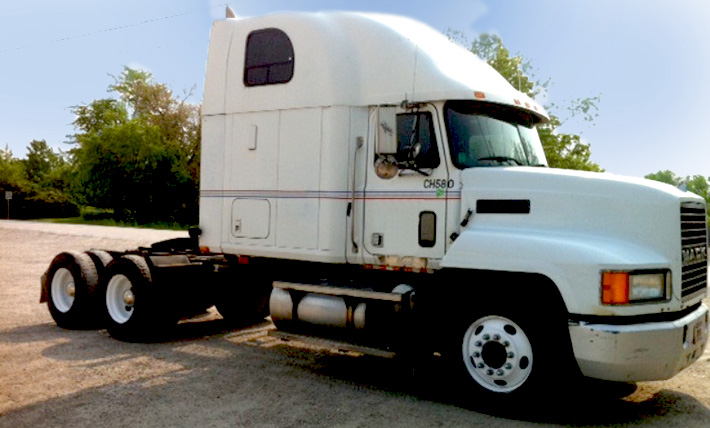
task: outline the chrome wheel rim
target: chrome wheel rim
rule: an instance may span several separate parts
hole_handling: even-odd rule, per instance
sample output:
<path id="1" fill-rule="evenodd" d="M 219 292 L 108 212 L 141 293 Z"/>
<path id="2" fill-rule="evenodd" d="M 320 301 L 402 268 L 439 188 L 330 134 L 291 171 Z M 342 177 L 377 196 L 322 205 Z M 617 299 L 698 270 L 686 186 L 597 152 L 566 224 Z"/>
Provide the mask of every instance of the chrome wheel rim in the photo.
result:
<path id="1" fill-rule="evenodd" d="M 532 372 L 533 364 L 533 355 L 531 342 L 521 327 L 514 322 L 502 316 L 488 316 L 480 319 L 471 324 L 464 336 L 462 353 L 465 365 L 470 375 L 479 385 L 493 392 L 506 393 L 514 391 L 524 384 Z"/>

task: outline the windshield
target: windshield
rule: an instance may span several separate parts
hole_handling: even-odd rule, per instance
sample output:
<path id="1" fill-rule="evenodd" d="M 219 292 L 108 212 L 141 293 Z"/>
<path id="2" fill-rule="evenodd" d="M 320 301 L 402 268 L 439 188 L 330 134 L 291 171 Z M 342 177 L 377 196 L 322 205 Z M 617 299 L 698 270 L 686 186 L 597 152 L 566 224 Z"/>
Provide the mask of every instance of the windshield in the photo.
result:
<path id="1" fill-rule="evenodd" d="M 463 101 L 456 101 L 446 103 L 445 114 L 453 164 L 460 169 L 484 166 L 548 166 L 537 131 L 534 126 L 537 121 L 535 117 L 524 111 L 510 107 L 479 102 Z"/>

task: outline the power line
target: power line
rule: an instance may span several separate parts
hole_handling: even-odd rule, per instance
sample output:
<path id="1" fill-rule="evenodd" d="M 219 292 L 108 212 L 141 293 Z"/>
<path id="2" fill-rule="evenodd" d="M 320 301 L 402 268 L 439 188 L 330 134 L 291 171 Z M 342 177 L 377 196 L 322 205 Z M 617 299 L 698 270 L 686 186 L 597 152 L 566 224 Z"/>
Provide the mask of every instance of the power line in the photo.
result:
<path id="1" fill-rule="evenodd" d="M 0 54 L 4 53 L 32 48 L 76 39 L 88 37 L 108 32 L 130 28 L 155 22 L 174 18 L 194 13 L 206 9 L 202 8 L 186 12 L 147 20 L 136 23 L 110 28 L 89 33 L 61 38 L 31 45 L 17 47 L 0 50 Z M 226 7 L 229 3 L 224 3 L 208 7 L 207 9 L 212 9 L 216 7 Z"/>
<path id="2" fill-rule="evenodd" d="M 168 49 L 174 47 L 178 45 L 159 45 L 161 46 L 145 47 L 146 46 L 141 47 L 141 51 L 146 51 L 162 49 Z M 190 42 L 180 44 L 179 46 L 191 45 L 199 43 L 207 45 L 209 42 L 209 38 L 204 40 L 198 40 Z M 114 52 L 117 54 L 121 54 L 130 53 L 134 50 L 130 49 L 125 49 Z"/>

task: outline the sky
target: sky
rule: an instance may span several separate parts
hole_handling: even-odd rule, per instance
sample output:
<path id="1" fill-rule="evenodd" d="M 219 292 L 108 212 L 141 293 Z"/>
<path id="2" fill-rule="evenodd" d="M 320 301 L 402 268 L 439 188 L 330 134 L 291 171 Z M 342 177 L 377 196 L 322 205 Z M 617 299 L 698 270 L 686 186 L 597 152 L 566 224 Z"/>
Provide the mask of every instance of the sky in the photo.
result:
<path id="1" fill-rule="evenodd" d="M 565 121 L 561 131 L 580 135 L 591 146 L 592 160 L 611 173 L 639 177 L 662 170 L 671 170 L 679 176 L 710 175 L 710 142 L 703 124 L 710 120 L 710 2 L 699 0 L 439 0 L 435 1 L 335 0 L 0 0 L 0 147 L 9 146 L 15 157 L 23 158 L 31 140 L 46 140 L 53 148 L 69 150 L 68 135 L 74 134 L 72 106 L 87 104 L 96 99 L 117 96 L 106 89 L 125 66 L 151 71 L 156 81 L 167 84 L 177 95 L 190 94 L 190 102 L 201 102 L 211 21 L 224 18 L 227 3 L 240 16 L 246 17 L 284 11 L 356 10 L 404 15 L 423 21 L 439 31 L 458 30 L 472 40 L 480 33 L 498 34 L 510 52 L 530 59 L 538 79 L 552 81 L 543 101 L 559 106 L 551 112 L 566 119 L 564 106 L 573 100 L 601 95 L 598 116 L 591 124 L 572 118 Z"/>

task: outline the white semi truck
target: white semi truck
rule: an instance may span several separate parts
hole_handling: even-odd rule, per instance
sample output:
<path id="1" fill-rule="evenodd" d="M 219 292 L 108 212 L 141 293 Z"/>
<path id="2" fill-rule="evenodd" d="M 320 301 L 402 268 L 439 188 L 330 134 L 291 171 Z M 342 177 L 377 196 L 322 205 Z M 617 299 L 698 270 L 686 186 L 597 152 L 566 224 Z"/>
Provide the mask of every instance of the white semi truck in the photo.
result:
<path id="1" fill-rule="evenodd" d="M 214 305 L 226 319 L 244 323 L 271 318 L 281 335 L 326 338 L 377 354 L 441 355 L 458 366 L 461 380 L 484 396 L 503 399 L 526 396 L 577 374 L 600 379 L 629 382 L 670 378 L 702 356 L 708 338 L 708 309 L 702 302 L 707 290 L 707 234 L 705 202 L 697 196 L 660 183 L 611 175 L 548 169 L 536 127 L 549 119 L 543 107 L 516 90 L 484 62 L 428 26 L 403 17 L 354 13 L 286 13 L 246 19 L 229 18 L 213 24 L 204 90 L 199 228 L 191 229 L 191 236 L 125 252 L 99 250 L 57 255 L 42 281 L 42 297 L 59 327 L 107 326 L 112 336 L 125 340 L 150 340 L 184 317 Z"/>

